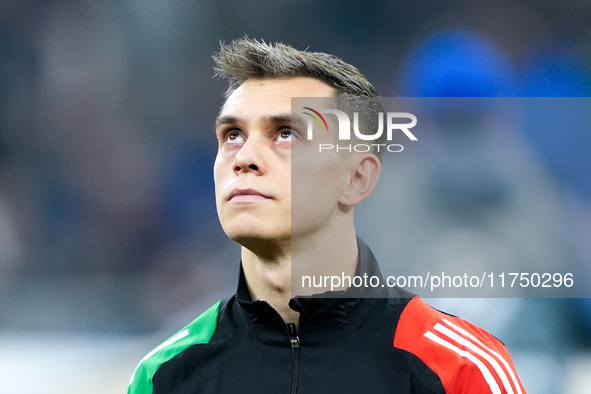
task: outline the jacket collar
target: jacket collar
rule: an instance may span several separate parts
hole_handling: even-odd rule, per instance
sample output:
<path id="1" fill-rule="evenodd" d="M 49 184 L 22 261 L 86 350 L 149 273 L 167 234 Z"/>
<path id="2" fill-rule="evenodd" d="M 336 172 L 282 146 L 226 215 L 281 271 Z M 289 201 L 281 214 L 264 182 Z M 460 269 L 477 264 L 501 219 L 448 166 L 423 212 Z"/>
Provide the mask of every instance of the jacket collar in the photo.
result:
<path id="1" fill-rule="evenodd" d="M 361 277 L 365 275 L 379 278 L 379 285 L 375 287 L 351 287 L 342 291 L 329 292 L 312 296 L 300 296 L 293 298 L 290 302 L 290 307 L 300 313 L 300 322 L 317 320 L 330 321 L 335 324 L 348 324 L 348 322 L 361 322 L 376 298 L 408 298 L 408 294 L 398 289 L 390 289 L 386 286 L 382 286 L 384 280 L 376 260 L 371 250 L 361 239 L 357 237 L 358 251 L 358 262 L 355 275 Z M 240 264 L 240 273 L 236 298 L 239 304 L 248 315 L 250 321 L 264 319 L 275 319 L 279 316 L 266 301 L 253 301 L 248 289 L 242 265 Z"/>

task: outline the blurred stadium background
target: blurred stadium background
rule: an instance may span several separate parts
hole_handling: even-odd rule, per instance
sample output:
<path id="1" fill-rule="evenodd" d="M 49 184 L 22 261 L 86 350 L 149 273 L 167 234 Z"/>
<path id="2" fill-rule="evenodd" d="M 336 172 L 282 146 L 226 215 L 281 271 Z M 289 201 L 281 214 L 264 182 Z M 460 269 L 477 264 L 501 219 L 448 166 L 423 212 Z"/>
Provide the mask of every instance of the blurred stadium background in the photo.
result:
<path id="1" fill-rule="evenodd" d="M 283 41 L 299 48 L 334 53 L 360 68 L 383 96 L 481 96 L 588 97 L 591 89 L 591 2 L 584 0 L 449 0 L 341 2 L 334 1 L 138 0 L 105 1 L 39 0 L 0 0 L 0 365 L 1 393 L 10 394 L 124 393 L 134 367 L 143 355 L 218 299 L 234 292 L 239 249 L 225 238 L 217 220 L 213 195 L 212 165 L 216 148 L 212 125 L 220 105 L 224 82 L 213 79 L 211 55 L 220 43 L 244 35 L 269 41 Z M 412 157 L 385 165 L 394 176 L 381 183 L 401 219 L 396 234 L 387 234 L 401 262 L 443 254 L 460 256 L 467 243 L 473 251 L 500 250 L 523 259 L 553 258 L 589 273 L 591 231 L 591 129 L 563 123 L 540 111 L 542 122 L 556 126 L 546 133 L 535 122 L 502 137 L 519 148 L 501 157 L 487 143 L 491 135 L 448 134 L 444 127 Z M 505 340 L 529 393 L 590 393 L 591 389 L 591 305 L 586 299 L 433 300 L 434 304 L 474 321 Z M 510 231 L 510 241 L 482 230 L 495 218 L 466 225 L 465 211 L 490 213 L 488 203 L 511 204 L 517 194 L 522 205 L 510 205 L 518 214 L 498 228 Z M 441 146 L 468 149 L 450 162 Z M 371 245 L 371 222 L 358 224 Z M 366 204 L 368 216 L 379 214 L 380 208 Z"/>

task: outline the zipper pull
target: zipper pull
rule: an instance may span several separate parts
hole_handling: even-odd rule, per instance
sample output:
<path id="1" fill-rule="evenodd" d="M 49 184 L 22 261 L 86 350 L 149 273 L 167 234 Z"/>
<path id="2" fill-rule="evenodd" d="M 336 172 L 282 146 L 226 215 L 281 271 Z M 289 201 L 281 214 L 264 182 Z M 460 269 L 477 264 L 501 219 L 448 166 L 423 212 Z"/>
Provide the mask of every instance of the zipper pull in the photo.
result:
<path id="1" fill-rule="evenodd" d="M 297 330 L 296 325 L 293 323 L 287 323 L 288 335 L 289 335 L 290 345 L 292 349 L 299 348 L 300 340 Z"/>

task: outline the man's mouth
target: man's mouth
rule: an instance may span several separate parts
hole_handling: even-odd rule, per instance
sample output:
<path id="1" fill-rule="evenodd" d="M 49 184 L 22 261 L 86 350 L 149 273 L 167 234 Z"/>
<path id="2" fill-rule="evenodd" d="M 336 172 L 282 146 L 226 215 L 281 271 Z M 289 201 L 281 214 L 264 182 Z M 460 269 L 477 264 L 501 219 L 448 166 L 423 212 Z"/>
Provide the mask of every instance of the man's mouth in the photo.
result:
<path id="1" fill-rule="evenodd" d="M 229 195 L 227 201 L 234 203 L 243 203 L 256 202 L 268 200 L 273 198 L 260 192 L 254 189 L 233 189 Z"/>

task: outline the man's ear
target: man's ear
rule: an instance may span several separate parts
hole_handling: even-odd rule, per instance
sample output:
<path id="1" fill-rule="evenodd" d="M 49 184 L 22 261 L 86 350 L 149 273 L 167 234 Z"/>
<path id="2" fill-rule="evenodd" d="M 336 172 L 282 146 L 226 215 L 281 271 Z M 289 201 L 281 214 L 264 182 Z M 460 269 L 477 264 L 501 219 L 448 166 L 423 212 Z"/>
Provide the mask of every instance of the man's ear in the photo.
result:
<path id="1" fill-rule="evenodd" d="M 351 208 L 356 206 L 369 196 L 376 186 L 381 170 L 381 162 L 374 154 L 356 154 L 352 155 L 347 159 L 351 160 L 351 177 L 344 187 L 339 200 L 340 205 Z"/>

